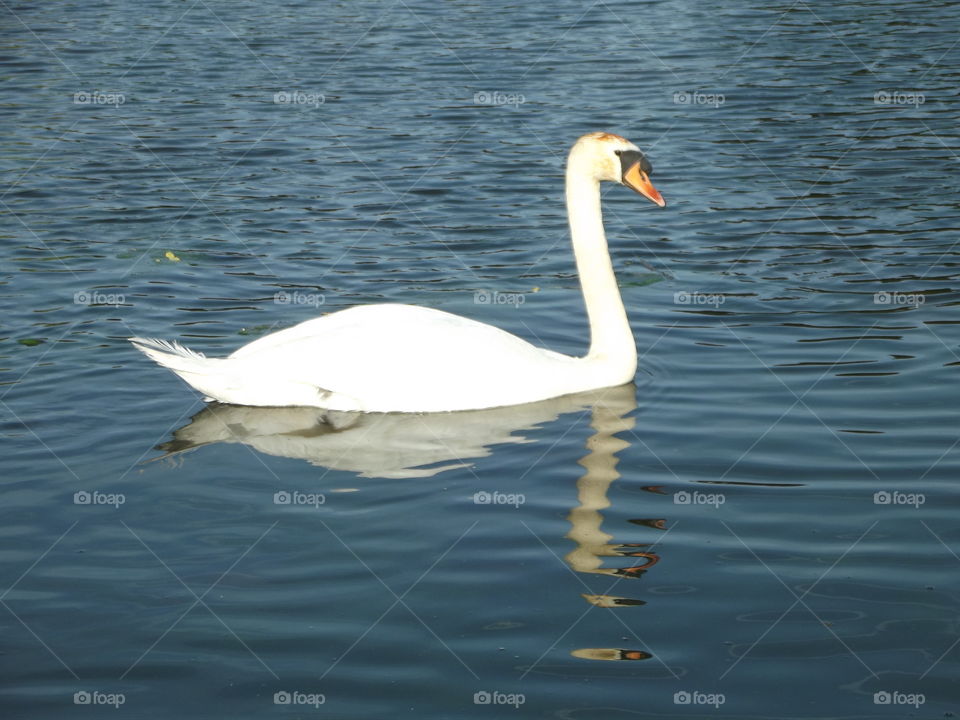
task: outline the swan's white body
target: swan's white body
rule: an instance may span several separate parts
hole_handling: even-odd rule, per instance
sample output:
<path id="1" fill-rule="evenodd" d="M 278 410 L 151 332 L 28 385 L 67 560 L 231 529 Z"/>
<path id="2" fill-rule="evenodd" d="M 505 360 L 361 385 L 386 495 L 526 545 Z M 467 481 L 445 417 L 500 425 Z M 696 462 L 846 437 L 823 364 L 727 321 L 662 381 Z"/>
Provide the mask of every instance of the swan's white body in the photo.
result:
<path id="1" fill-rule="evenodd" d="M 575 358 L 541 348 L 496 327 L 434 309 L 398 304 L 359 306 L 319 317 L 255 340 L 225 358 L 206 358 L 177 344 L 142 338 L 131 338 L 136 347 L 208 397 L 224 403 L 258 406 L 306 406 L 348 411 L 385 412 L 431 412 L 482 409 L 525 403 L 630 382 L 636 372 L 636 349 L 611 264 L 601 219 L 599 181 L 622 181 L 662 205 L 662 199 L 646 177 L 650 167 L 636 147 L 619 136 L 595 133 L 580 138 L 571 151 L 566 172 L 566 196 L 573 246 L 591 328 L 591 347 L 586 357 Z"/>

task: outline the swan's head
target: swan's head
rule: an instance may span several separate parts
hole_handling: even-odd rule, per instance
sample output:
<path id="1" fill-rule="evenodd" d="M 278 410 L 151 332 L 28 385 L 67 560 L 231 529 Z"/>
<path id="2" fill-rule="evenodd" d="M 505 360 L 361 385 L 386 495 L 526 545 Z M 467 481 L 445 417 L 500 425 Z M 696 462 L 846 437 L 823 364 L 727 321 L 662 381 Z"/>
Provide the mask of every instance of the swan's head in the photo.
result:
<path id="1" fill-rule="evenodd" d="M 649 179 L 652 169 L 650 162 L 639 148 L 625 138 L 611 133 L 596 132 L 582 136 L 571 149 L 568 166 L 590 174 L 597 181 L 617 182 L 626 186 L 649 199 L 661 207 L 665 207 L 665 201 Z"/>

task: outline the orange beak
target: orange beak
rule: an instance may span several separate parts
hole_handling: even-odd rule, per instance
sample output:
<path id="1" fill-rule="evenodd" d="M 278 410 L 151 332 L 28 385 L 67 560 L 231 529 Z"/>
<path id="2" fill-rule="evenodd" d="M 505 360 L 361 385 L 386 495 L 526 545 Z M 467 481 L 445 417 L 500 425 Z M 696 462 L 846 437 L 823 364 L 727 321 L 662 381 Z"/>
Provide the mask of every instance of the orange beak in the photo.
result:
<path id="1" fill-rule="evenodd" d="M 623 184 L 639 193 L 643 195 L 661 207 L 665 207 L 665 202 L 660 193 L 652 184 L 647 175 L 641 168 L 641 163 L 637 162 L 624 172 L 622 178 Z"/>

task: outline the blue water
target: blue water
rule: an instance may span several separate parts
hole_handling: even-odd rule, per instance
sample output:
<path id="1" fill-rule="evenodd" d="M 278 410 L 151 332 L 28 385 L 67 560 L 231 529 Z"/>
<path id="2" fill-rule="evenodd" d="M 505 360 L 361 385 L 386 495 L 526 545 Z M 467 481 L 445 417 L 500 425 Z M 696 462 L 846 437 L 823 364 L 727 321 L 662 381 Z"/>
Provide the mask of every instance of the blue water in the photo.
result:
<path id="1" fill-rule="evenodd" d="M 958 20 L 955 3 L 554 2 L 254 2 L 250 1 L 0 3 L 0 284 L 0 468 L 0 708 L 4 718 L 383 718 L 943 718 L 960 707 L 958 365 Z M 213 407 L 125 342 L 132 334 L 176 339 L 210 355 L 225 354 L 265 332 L 359 303 L 399 301 L 436 307 L 492 323 L 561 352 L 583 353 L 588 333 L 567 239 L 562 182 L 564 154 L 577 136 L 595 129 L 621 133 L 648 152 L 665 210 L 620 187 L 604 188 L 606 229 L 642 361 L 634 384 L 605 393 L 483 413 L 401 418 Z"/>

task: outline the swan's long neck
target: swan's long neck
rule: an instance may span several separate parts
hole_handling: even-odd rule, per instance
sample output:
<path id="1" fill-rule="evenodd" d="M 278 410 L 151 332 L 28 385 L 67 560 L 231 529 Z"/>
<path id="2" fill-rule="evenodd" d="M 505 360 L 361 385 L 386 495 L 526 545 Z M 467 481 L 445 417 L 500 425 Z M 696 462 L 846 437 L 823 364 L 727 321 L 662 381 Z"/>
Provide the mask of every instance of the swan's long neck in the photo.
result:
<path id="1" fill-rule="evenodd" d="M 637 358 L 636 347 L 613 269 L 605 236 L 601 211 L 599 181 L 572 155 L 566 170 L 566 201 L 572 242 L 591 332 L 591 344 L 587 359 L 614 365 L 623 376 L 622 383 L 632 379 L 636 369 Z"/>

